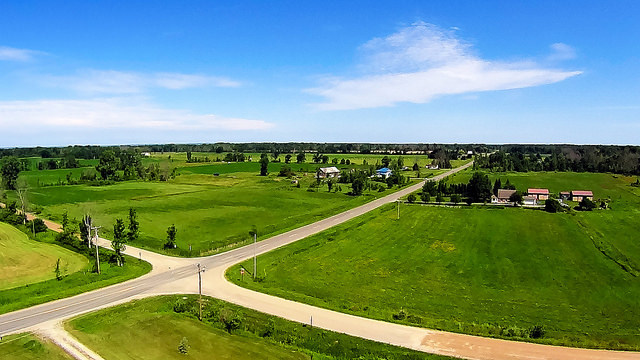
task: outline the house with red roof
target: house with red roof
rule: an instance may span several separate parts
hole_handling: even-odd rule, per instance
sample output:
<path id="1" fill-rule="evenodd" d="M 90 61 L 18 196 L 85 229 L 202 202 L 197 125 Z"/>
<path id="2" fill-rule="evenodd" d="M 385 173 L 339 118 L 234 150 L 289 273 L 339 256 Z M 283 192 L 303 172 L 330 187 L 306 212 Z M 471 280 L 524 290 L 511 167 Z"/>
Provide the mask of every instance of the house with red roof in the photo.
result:
<path id="1" fill-rule="evenodd" d="M 529 188 L 527 191 L 527 196 L 534 196 L 538 201 L 543 200 L 547 200 L 549 197 L 549 190 L 547 189 Z"/>
<path id="2" fill-rule="evenodd" d="M 593 200 L 593 195 L 592 191 L 571 191 L 571 200 L 577 202 L 581 202 L 584 198 L 588 198 L 589 200 Z"/>

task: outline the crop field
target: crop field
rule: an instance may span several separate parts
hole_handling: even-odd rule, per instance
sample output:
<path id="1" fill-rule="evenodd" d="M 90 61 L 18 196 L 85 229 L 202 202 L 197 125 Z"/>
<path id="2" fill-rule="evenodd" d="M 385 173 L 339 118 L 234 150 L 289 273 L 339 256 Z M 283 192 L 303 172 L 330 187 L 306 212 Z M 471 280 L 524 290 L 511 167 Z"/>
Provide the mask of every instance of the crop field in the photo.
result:
<path id="1" fill-rule="evenodd" d="M 61 349 L 54 344 L 47 340 L 43 340 L 32 334 L 25 333 L 7 336 L 4 336 L 0 342 L 0 352 L 3 360 L 37 360 L 41 359 L 54 360 L 71 360 L 72 358 Z"/>
<path id="2" fill-rule="evenodd" d="M 458 332 L 571 346 L 635 350 L 640 349 L 640 258 L 638 210 L 640 206 L 640 189 L 629 186 L 634 179 L 606 174 L 546 174 L 528 173 L 518 177 L 508 173 L 508 178 L 519 187 L 548 187 L 553 192 L 577 186 L 594 191 L 596 197 L 611 197 L 611 210 L 550 214 L 540 210 L 486 207 L 439 207 L 408 204 L 400 207 L 400 220 L 396 220 L 396 206 L 389 205 L 345 224 L 264 255 L 258 258 L 258 273 L 267 275 L 260 282 L 241 281 L 235 266 L 226 275 L 233 281 L 248 288 L 340 311 L 378 319 Z M 531 331 L 536 325 L 544 328 L 544 334 L 531 337 Z"/>
<path id="3" fill-rule="evenodd" d="M 307 224 L 356 206 L 386 194 L 392 190 L 367 190 L 363 196 L 353 197 L 345 194 L 351 190 L 350 184 L 337 184 L 330 193 L 326 184 L 313 189 L 317 164 L 291 164 L 297 183 L 277 175 L 284 163 L 270 163 L 268 177 L 258 176 L 260 164 L 256 162 L 196 164 L 187 164 L 177 158 L 179 154 L 173 154 L 178 176 L 169 182 L 127 181 L 104 186 L 76 185 L 34 186 L 29 193 L 29 201 L 46 217 L 60 222 L 63 213 L 67 211 L 74 224 L 85 214 L 90 214 L 98 224 L 103 226 L 101 234 L 110 237 L 112 226 L 116 218 L 126 218 L 130 207 L 136 208 L 139 217 L 141 233 L 138 241 L 134 245 L 157 251 L 163 251 L 163 245 L 166 241 L 166 229 L 174 223 L 177 228 L 177 250 L 168 250 L 169 254 L 184 256 L 198 256 L 218 252 L 243 243 L 249 240 L 248 233 L 255 225 L 259 238 L 265 238 L 286 230 Z M 70 170 L 26 171 L 20 175 L 30 183 L 54 181 Z M 78 173 L 92 168 L 72 169 Z"/>
<path id="4" fill-rule="evenodd" d="M 65 324 L 65 328 L 83 343 L 106 359 L 212 359 L 355 359 L 359 358 L 424 359 L 448 359 L 443 357 L 421 353 L 305 326 L 210 298 L 204 298 L 203 322 L 197 321 L 197 296 L 174 295 L 143 299 L 101 310 L 72 319 Z M 184 337 L 188 345 L 188 354 L 182 354 L 177 350 Z M 226 326 L 232 319 L 237 326 Z"/>
<path id="5" fill-rule="evenodd" d="M 53 244 L 42 243 L 30 239 L 22 232 L 10 225 L 0 222 L 0 291 L 8 289 L 55 278 L 54 268 L 58 259 L 60 259 L 60 269 L 65 273 L 73 273 L 79 271 L 87 266 L 88 262 L 87 258 L 82 255 Z"/>

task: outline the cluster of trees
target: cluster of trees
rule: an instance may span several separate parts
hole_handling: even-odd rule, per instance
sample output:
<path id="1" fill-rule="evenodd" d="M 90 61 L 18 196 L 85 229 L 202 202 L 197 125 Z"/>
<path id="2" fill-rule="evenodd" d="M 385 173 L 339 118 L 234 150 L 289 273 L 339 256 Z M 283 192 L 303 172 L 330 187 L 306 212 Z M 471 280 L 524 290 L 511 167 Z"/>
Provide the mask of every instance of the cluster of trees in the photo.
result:
<path id="1" fill-rule="evenodd" d="M 208 157 L 209 156 L 202 157 L 192 156 L 192 150 L 191 152 L 190 150 L 186 152 L 186 158 L 187 158 L 186 162 L 189 163 L 203 163 L 210 162 L 213 160 Z M 219 161 L 219 158 L 217 158 L 216 161 Z"/>
<path id="2" fill-rule="evenodd" d="M 351 164 L 351 160 L 349 159 L 345 159 L 343 158 L 339 160 L 338 158 L 333 158 L 332 160 L 332 164 L 335 165 L 339 164 L 342 165 L 349 165 Z"/>
<path id="3" fill-rule="evenodd" d="M 527 152 L 527 147 L 514 147 L 506 151 L 497 151 L 489 155 L 475 156 L 474 168 L 489 169 L 493 171 L 515 171 L 519 172 L 536 171 L 564 171 L 587 172 L 607 172 L 627 174 L 640 174 L 640 148 L 631 146 L 559 146 L 546 149 L 550 151 L 543 156 L 540 152 Z M 541 150 L 534 147 L 535 150 Z"/>
<path id="4" fill-rule="evenodd" d="M 168 165 L 164 163 L 160 164 L 156 163 L 151 164 L 146 168 L 142 165 L 141 154 L 133 149 L 119 150 L 107 149 L 100 154 L 99 159 L 99 163 L 96 168 L 102 180 L 116 181 L 142 179 L 166 181 L 175 176 L 175 169 L 169 170 Z M 92 175 L 87 174 L 88 178 Z"/>
<path id="5" fill-rule="evenodd" d="M 244 153 L 240 152 L 230 152 L 232 153 L 227 153 L 223 159 L 223 161 L 228 162 L 243 162 L 247 160 L 247 158 Z"/>
<path id="6" fill-rule="evenodd" d="M 63 159 L 57 160 L 51 158 L 47 160 L 39 161 L 37 166 L 39 170 L 47 170 L 64 169 L 68 169 L 75 168 L 79 167 L 79 163 L 76 159 L 74 155 L 68 154 Z M 31 169 L 25 168 L 22 170 L 29 170 Z M 20 159 L 24 161 L 29 159 Z"/>
<path id="7" fill-rule="evenodd" d="M 423 202 L 430 202 L 432 197 L 436 197 L 436 202 L 444 202 L 444 196 L 450 196 L 451 202 L 458 203 L 464 199 L 468 204 L 482 202 L 490 201 L 492 194 L 499 188 L 503 188 L 498 178 L 493 186 L 489 178 L 486 174 L 479 172 L 474 172 L 468 183 L 452 184 L 448 184 L 444 179 L 438 182 L 428 181 L 424 184 L 420 193 L 420 197 Z"/>

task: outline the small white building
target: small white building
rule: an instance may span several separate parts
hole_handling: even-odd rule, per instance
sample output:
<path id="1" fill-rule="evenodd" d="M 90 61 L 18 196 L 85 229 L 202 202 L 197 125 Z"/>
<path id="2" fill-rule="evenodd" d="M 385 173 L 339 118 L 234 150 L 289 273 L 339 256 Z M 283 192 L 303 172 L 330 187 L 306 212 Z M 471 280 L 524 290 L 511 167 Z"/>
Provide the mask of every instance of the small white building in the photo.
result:
<path id="1" fill-rule="evenodd" d="M 317 175 L 318 178 L 330 178 L 339 177 L 340 173 L 340 170 L 336 167 L 326 167 L 324 168 L 320 168 Z"/>
<path id="2" fill-rule="evenodd" d="M 531 205 L 529 206 L 537 205 L 538 203 L 538 199 L 536 196 L 532 195 L 528 195 L 523 197 L 523 204 L 526 205 Z"/>

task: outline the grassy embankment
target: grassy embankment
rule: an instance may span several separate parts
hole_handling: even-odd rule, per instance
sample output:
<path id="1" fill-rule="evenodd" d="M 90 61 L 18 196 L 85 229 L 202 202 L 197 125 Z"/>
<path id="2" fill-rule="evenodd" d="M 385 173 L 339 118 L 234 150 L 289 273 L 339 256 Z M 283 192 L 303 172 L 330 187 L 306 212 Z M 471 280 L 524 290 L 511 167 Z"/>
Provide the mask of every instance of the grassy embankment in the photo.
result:
<path id="1" fill-rule="evenodd" d="M 58 259 L 60 259 L 60 268 L 63 273 L 74 273 L 87 267 L 88 259 L 82 255 L 56 245 L 38 242 L 29 239 L 27 235 L 9 224 L 0 223 L 0 291 L 8 289 L 55 278 L 54 270 Z"/>
<path id="2" fill-rule="evenodd" d="M 140 300 L 80 316 L 66 323 L 65 328 L 81 341 L 106 359 L 138 359 L 142 358 L 165 359 L 209 359 L 213 358 L 230 359 L 379 359 L 445 359 L 445 357 L 430 355 L 374 342 L 299 324 L 210 298 L 205 298 L 203 322 L 197 320 L 197 296 L 172 295 Z M 190 346 L 187 355 L 179 353 L 178 347 L 184 337 Z"/>
<path id="3" fill-rule="evenodd" d="M 13 246 L 3 247 L 0 257 L 0 272 L 2 278 L 0 290 L 0 314 L 71 296 L 128 280 L 142 275 L 151 271 L 151 265 L 146 262 L 127 256 L 125 266 L 119 267 L 105 261 L 101 262 L 101 274 L 92 273 L 93 263 L 93 258 L 72 251 L 55 244 L 53 232 L 38 233 L 37 237 L 38 241 L 28 238 L 24 233 L 9 225 L 0 222 L 0 231 L 9 235 L 9 240 L 0 239 L 0 245 L 9 244 Z M 67 259 L 61 268 L 62 280 L 55 279 L 55 263 L 58 257 Z"/>
<path id="4" fill-rule="evenodd" d="M 359 205 L 378 197 L 388 194 L 391 190 L 378 191 L 368 190 L 365 195 L 356 198 L 345 194 L 351 190 L 349 184 L 337 184 L 330 193 L 326 184 L 313 188 L 316 164 L 290 164 L 297 175 L 299 184 L 294 184 L 288 179 L 276 176 L 282 163 L 270 163 L 270 174 L 266 177 L 258 176 L 259 166 L 258 162 L 201 164 L 187 164 L 175 158 L 179 154 L 173 154 L 179 176 L 168 182 L 128 181 L 105 186 L 70 185 L 34 187 L 30 194 L 31 202 L 42 209 L 42 216 L 59 221 L 63 212 L 68 211 L 71 219 L 80 219 L 84 213 L 91 213 L 96 223 L 104 226 L 102 233 L 108 239 L 111 235 L 111 225 L 117 217 L 126 218 L 130 206 L 138 211 L 141 232 L 139 240 L 133 245 L 161 252 L 166 238 L 166 228 L 174 223 L 178 230 L 177 240 L 178 250 L 167 252 L 172 255 L 189 256 L 199 256 L 227 250 L 231 246 L 238 246 L 249 241 L 248 233 L 255 224 L 260 240 L 290 229 L 310 223 Z M 59 172 L 64 170 L 28 171 L 20 174 L 31 183 L 46 182 L 35 178 L 46 176 L 47 171 Z"/>
<path id="5" fill-rule="evenodd" d="M 611 210 L 565 214 L 550 214 L 542 211 L 513 208 L 471 207 L 453 208 L 412 205 L 402 205 L 400 220 L 396 220 L 396 206 L 388 206 L 332 229 L 261 256 L 258 260 L 258 273 L 267 275 L 262 282 L 240 281 L 236 266 L 227 274 L 231 280 L 249 288 L 287 298 L 366 317 L 458 332 L 573 346 L 635 350 L 640 349 L 640 246 L 637 240 L 640 229 L 637 219 L 640 208 L 640 189 L 629 186 L 634 179 L 606 174 L 530 173 L 526 174 L 508 174 L 508 178 L 518 187 L 547 187 L 553 192 L 576 188 L 593 190 L 597 197 L 610 198 Z M 543 338 L 531 339 L 529 329 L 541 325 L 545 331 Z M 507 175 L 501 174 L 503 184 Z"/>
<path id="6" fill-rule="evenodd" d="M 4 336 L 0 342 L 0 352 L 2 360 L 28 360 L 32 359 L 63 360 L 73 359 L 61 349 L 49 341 L 41 339 L 32 334 L 24 333 L 8 336 Z"/>

